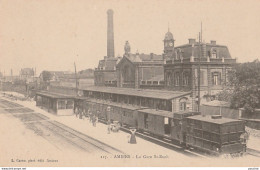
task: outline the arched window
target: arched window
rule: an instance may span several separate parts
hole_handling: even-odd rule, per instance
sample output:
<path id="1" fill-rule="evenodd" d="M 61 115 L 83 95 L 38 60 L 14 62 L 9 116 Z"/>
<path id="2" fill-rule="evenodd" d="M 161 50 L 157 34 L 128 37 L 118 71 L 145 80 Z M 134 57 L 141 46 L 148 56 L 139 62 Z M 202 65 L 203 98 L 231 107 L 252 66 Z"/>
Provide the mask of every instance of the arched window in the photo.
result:
<path id="1" fill-rule="evenodd" d="M 171 84 L 171 77 L 172 77 L 170 72 L 167 72 L 166 75 L 167 86 L 170 86 Z"/>
<path id="2" fill-rule="evenodd" d="M 179 108 L 180 106 L 179 110 L 181 111 L 183 111 L 187 110 L 187 103 L 188 99 L 186 98 L 181 98 L 179 102 Z"/>
<path id="3" fill-rule="evenodd" d="M 217 85 L 221 85 L 221 73 L 219 72 L 213 72 L 212 75 L 212 85 L 216 86 Z"/>

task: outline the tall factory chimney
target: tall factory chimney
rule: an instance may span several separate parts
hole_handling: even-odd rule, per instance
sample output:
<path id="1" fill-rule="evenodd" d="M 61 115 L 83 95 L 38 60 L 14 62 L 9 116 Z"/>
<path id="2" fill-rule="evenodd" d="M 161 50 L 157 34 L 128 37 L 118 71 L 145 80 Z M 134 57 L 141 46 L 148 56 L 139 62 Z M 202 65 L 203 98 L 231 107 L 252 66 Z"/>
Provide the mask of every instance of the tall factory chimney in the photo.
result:
<path id="1" fill-rule="evenodd" d="M 111 9 L 110 8 L 107 12 L 107 56 L 110 57 L 114 57 L 114 37 L 113 22 L 113 10 Z"/>

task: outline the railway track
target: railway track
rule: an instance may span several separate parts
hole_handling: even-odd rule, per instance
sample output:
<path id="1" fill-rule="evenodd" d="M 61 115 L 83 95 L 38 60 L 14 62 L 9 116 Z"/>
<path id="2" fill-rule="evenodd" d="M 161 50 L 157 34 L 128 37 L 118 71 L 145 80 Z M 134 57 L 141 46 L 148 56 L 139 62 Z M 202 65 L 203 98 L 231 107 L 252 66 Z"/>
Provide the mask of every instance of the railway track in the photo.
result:
<path id="1" fill-rule="evenodd" d="M 257 157 L 260 157 L 260 151 L 254 149 L 248 148 L 247 149 L 247 154 Z"/>
<path id="2" fill-rule="evenodd" d="M 65 125 L 55 121 L 44 121 L 46 122 L 41 122 L 39 123 L 51 130 L 55 133 L 63 136 L 68 141 L 69 141 L 74 144 L 81 147 L 85 150 L 89 151 L 90 150 L 91 152 L 94 151 L 94 152 L 98 150 L 102 152 L 104 152 L 110 154 L 123 153 L 123 152 L 102 142 L 95 139 L 89 136 L 75 130 Z"/>
<path id="3" fill-rule="evenodd" d="M 30 129 L 34 130 L 37 134 L 42 136 L 50 141 L 50 134 L 58 136 L 67 142 L 78 148 L 87 152 L 104 152 L 110 154 L 119 153 L 123 152 L 93 138 L 75 130 L 67 126 L 56 121 L 42 120 L 36 120 L 34 121 L 30 119 L 30 121 L 22 118 L 21 116 L 14 115 L 24 121 Z M 191 150 L 187 150 L 177 144 L 175 144 L 170 141 L 166 139 L 161 139 L 144 133 L 136 132 L 136 136 L 166 148 L 182 153 L 188 156 L 197 157 L 202 157 L 206 158 L 210 156 L 210 155 L 196 151 Z M 20 111 L 20 110 L 25 113 L 29 115 L 29 114 L 25 112 L 31 112 L 32 110 L 15 103 L 11 102 L 7 100 L 0 99 L 0 106 L 10 113 L 16 113 Z M 247 154 L 257 157 L 260 157 L 260 151 L 255 150 L 247 147 Z M 125 132 L 130 133 L 130 129 L 126 126 L 119 128 Z M 100 123 L 107 124 L 107 122 L 103 119 L 99 119 Z M 47 134 L 45 136 L 42 134 Z M 55 141 L 56 139 L 51 139 Z"/>

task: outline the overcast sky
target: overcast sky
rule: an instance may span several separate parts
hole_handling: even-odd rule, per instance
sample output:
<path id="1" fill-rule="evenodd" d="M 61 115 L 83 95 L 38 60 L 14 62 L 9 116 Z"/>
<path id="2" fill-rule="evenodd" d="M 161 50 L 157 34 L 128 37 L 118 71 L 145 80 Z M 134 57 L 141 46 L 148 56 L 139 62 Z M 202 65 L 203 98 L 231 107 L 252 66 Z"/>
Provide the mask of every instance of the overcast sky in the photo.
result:
<path id="1" fill-rule="evenodd" d="M 127 39 L 130 43 L 132 52 L 151 53 L 162 54 L 163 50 L 163 42 L 164 36 L 168 29 L 168 23 L 176 41 L 174 45 L 181 45 L 187 43 L 189 38 L 196 38 L 200 29 L 200 23 L 203 22 L 203 41 L 208 42 L 211 40 L 216 40 L 217 44 L 228 45 L 232 58 L 237 58 L 239 62 L 253 61 L 255 59 L 259 58 L 260 34 L 260 1 L 256 0 L 220 0 L 216 1 L 208 0 L 189 0 L 171 1 L 163 0 L 159 1 L 151 0 L 133 0 L 129 1 L 123 0 L 108 1 L 68 0 L 0 0 L 0 71 L 5 71 L 6 76 L 10 74 L 10 69 L 13 69 L 14 74 L 18 74 L 19 69 L 26 67 L 37 67 L 37 75 L 43 70 L 55 70 L 74 71 L 73 63 L 76 62 L 77 68 L 79 70 L 96 67 L 99 60 L 103 58 L 106 54 L 106 36 L 107 16 L 106 11 L 111 8 L 114 12 L 115 55 L 122 55 L 124 44 Z"/>

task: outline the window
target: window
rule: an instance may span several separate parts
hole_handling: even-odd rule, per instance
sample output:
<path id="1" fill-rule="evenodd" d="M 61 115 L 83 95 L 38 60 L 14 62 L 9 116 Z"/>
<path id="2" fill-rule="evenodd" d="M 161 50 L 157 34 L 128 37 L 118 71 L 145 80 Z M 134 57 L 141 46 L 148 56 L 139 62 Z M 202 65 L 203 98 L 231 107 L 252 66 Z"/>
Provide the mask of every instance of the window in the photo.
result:
<path id="1" fill-rule="evenodd" d="M 217 57 L 217 53 L 216 49 L 213 49 L 211 52 L 211 58 L 216 59 Z"/>
<path id="2" fill-rule="evenodd" d="M 184 98 L 180 99 L 179 107 L 180 106 L 179 110 L 181 111 L 185 111 L 187 108 L 187 98 Z"/>
<path id="3" fill-rule="evenodd" d="M 175 74 L 175 86 L 179 86 L 179 82 L 180 78 L 179 72 L 178 72 L 176 73 Z"/>
<path id="4" fill-rule="evenodd" d="M 212 84 L 216 86 L 217 85 L 221 85 L 221 73 L 217 72 L 213 72 L 215 73 L 212 73 Z"/>
<path id="5" fill-rule="evenodd" d="M 167 86 L 170 86 L 171 84 L 171 73 L 168 72 L 166 78 L 167 82 Z"/>
<path id="6" fill-rule="evenodd" d="M 183 85 L 186 86 L 189 84 L 189 75 L 186 71 L 183 75 Z"/>

